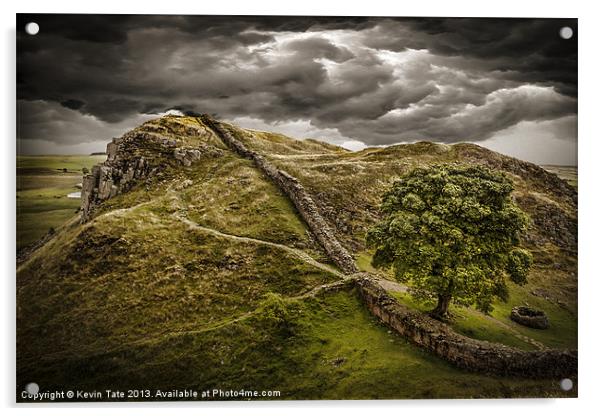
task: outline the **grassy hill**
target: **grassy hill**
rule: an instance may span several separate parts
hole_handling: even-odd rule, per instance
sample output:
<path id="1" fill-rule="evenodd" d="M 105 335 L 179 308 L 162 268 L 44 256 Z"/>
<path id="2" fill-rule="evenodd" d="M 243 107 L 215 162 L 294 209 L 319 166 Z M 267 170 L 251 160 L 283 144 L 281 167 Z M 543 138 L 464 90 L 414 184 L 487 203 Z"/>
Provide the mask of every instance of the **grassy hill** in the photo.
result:
<path id="1" fill-rule="evenodd" d="M 35 252 L 17 270 L 17 386 L 34 381 L 44 390 L 74 388 L 100 389 L 229 389 L 280 390 L 279 399 L 328 399 L 575 396 L 577 391 L 561 392 L 557 380 L 533 380 L 472 373 L 458 369 L 408 343 L 378 322 L 364 307 L 350 286 L 338 291 L 320 290 L 345 278 L 318 245 L 288 198 L 248 160 L 229 150 L 198 118 L 169 116 L 143 124 L 134 131 L 139 139 L 132 148 L 163 168 L 158 174 L 136 184 L 130 191 L 103 202 L 89 222 L 71 221 L 58 228 L 54 237 Z M 308 189 L 345 247 L 353 253 L 361 270 L 369 269 L 370 252 L 365 249 L 364 232 L 377 220 L 380 195 L 397 176 L 416 166 L 441 162 L 484 163 L 508 173 L 516 184 L 515 199 L 535 220 L 523 244 L 535 254 L 535 264 L 528 286 L 512 288 L 509 304 L 496 304 L 491 317 L 465 308 L 454 308 L 456 330 L 467 335 L 523 348 L 577 347 L 576 192 L 558 177 L 539 168 L 472 145 L 447 146 L 423 143 L 352 152 L 314 140 L 297 141 L 282 135 L 228 127 L 246 145 L 296 177 Z M 179 165 L 152 146 L 151 138 L 158 135 L 181 146 L 217 148 L 220 154 L 204 155 L 189 167 Z M 510 307 L 526 303 L 547 311 L 553 326 L 545 332 L 518 326 L 508 318 Z M 404 288 L 391 284 L 391 293 L 414 308 L 426 308 L 405 295 Z"/>

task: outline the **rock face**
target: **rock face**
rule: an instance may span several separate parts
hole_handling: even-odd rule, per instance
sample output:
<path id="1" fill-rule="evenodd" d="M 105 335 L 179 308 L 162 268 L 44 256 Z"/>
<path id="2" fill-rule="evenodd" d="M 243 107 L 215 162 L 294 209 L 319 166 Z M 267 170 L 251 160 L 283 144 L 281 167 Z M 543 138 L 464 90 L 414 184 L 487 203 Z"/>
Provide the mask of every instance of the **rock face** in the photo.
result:
<path id="1" fill-rule="evenodd" d="M 191 166 L 193 162 L 200 160 L 202 154 L 200 150 L 195 149 L 178 148 L 174 150 L 174 158 L 179 161 L 185 166 Z"/>
<path id="2" fill-rule="evenodd" d="M 337 240 L 331 228 L 321 215 L 315 202 L 298 180 L 286 172 L 275 167 L 265 158 L 259 154 L 250 150 L 220 123 L 209 116 L 201 116 L 204 123 L 215 131 L 225 144 L 241 156 L 251 160 L 288 196 L 295 206 L 313 234 L 334 263 L 346 273 L 356 273 L 358 269 L 353 258 L 345 248 Z"/>
<path id="3" fill-rule="evenodd" d="M 132 130 L 120 138 L 114 138 L 107 146 L 107 160 L 93 167 L 90 173 L 84 176 L 82 184 L 81 197 L 81 221 L 86 222 L 92 217 L 96 207 L 104 201 L 129 190 L 135 185 L 154 175 L 173 162 L 189 167 L 204 156 L 213 157 L 218 157 L 224 154 L 222 150 L 200 142 L 197 147 L 185 146 L 178 147 L 178 141 L 164 135 L 164 131 L 151 124 L 145 124 L 143 130 Z M 182 134 L 198 137 L 206 133 L 197 128 L 189 127 Z"/>
<path id="4" fill-rule="evenodd" d="M 510 316 L 512 320 L 522 325 L 533 328 L 540 329 L 545 329 L 549 328 L 549 321 L 547 317 L 543 311 L 536 310 L 525 306 L 518 306 L 512 308 Z"/>
<path id="5" fill-rule="evenodd" d="M 117 156 L 116 139 L 107 146 L 108 159 L 103 163 L 93 167 L 90 174 L 85 175 L 83 179 L 81 194 L 81 206 L 82 222 L 89 220 L 94 212 L 94 208 L 100 203 L 105 200 L 115 196 L 130 189 L 136 181 L 146 177 L 156 172 L 156 168 L 152 168 L 143 156 L 123 159 Z"/>
<path id="6" fill-rule="evenodd" d="M 464 369 L 498 375 L 512 375 L 535 378 L 557 377 L 561 378 L 573 376 L 577 373 L 577 352 L 570 350 L 525 351 L 499 344 L 473 339 L 456 333 L 450 327 L 419 312 L 411 310 L 395 300 L 367 273 L 358 274 L 356 283 L 360 296 L 372 313 L 394 330 L 415 344 Z"/>
<path id="7" fill-rule="evenodd" d="M 532 222 L 529 232 L 525 237 L 526 240 L 536 245 L 542 245 L 548 243 L 554 244 L 561 248 L 574 252 L 577 250 L 577 238 L 578 230 L 576 217 L 572 218 L 562 209 L 553 203 L 539 200 L 530 195 L 517 199 L 518 203 L 525 207 L 529 207 L 530 215 Z"/>

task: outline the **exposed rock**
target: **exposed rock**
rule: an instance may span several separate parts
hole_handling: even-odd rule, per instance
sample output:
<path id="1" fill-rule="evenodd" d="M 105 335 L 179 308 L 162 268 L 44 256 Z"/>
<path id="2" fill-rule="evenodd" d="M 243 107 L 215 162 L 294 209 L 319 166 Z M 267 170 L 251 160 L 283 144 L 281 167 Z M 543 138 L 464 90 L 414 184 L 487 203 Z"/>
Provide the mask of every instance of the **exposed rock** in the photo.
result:
<path id="1" fill-rule="evenodd" d="M 512 308 L 511 312 L 510 317 L 513 321 L 525 326 L 538 329 L 545 329 L 549 328 L 549 321 L 547 317 L 543 311 L 538 310 L 525 306 L 518 306 Z"/>
<path id="2" fill-rule="evenodd" d="M 191 166 L 195 162 L 199 160 L 204 156 L 219 157 L 223 155 L 223 151 L 219 149 L 212 146 L 208 146 L 204 144 L 202 144 L 195 148 L 185 147 L 175 148 L 173 152 L 173 157 L 180 162 L 185 166 Z"/>
<path id="3" fill-rule="evenodd" d="M 222 150 L 202 143 L 197 147 L 177 147 L 178 143 L 175 139 L 164 136 L 166 128 L 148 123 L 139 128 L 131 131 L 119 138 L 113 138 L 107 146 L 107 161 L 94 166 L 89 174 L 84 175 L 81 194 L 81 215 L 82 222 L 89 221 L 97 205 L 104 201 L 129 190 L 137 183 L 157 174 L 160 178 L 162 169 L 172 160 L 189 167 L 204 156 L 217 157 L 224 155 Z M 208 134 L 200 128 L 190 128 L 185 131 L 197 136 Z"/>
<path id="4" fill-rule="evenodd" d="M 144 157 L 135 157 L 128 160 L 117 158 L 113 154 L 113 157 L 102 164 L 93 166 L 91 173 L 84 176 L 81 193 L 81 200 L 82 222 L 87 221 L 91 216 L 96 206 L 103 201 L 113 197 L 125 191 L 129 190 L 137 179 L 146 178 L 151 171 L 151 167 L 147 162 Z"/>
<path id="5" fill-rule="evenodd" d="M 527 209 L 530 213 L 532 224 L 529 231 L 525 237 L 526 241 L 539 245 L 550 242 L 566 250 L 577 251 L 577 218 L 571 217 L 561 208 L 558 205 L 541 200 L 532 195 L 528 195 L 516 199 L 521 207 Z"/>
<path id="6" fill-rule="evenodd" d="M 191 166 L 193 162 L 200 160 L 202 153 L 197 149 L 192 149 L 176 148 L 174 151 L 174 158 L 179 161 L 185 166 Z"/>

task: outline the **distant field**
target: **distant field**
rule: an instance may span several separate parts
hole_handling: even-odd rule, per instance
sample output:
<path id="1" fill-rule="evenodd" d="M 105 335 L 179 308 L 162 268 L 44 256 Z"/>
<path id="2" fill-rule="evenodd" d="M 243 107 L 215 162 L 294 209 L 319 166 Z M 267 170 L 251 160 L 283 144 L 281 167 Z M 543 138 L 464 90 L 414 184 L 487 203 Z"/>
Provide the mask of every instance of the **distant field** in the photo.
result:
<path id="1" fill-rule="evenodd" d="M 95 164 L 104 161 L 107 157 L 104 155 L 98 155 L 94 156 L 84 155 L 45 155 L 41 156 L 17 156 L 17 168 L 39 168 L 55 170 L 60 170 L 65 168 L 71 171 L 75 171 L 80 172 L 83 167 L 91 168 Z"/>
<path id="2" fill-rule="evenodd" d="M 578 187 L 578 171 L 576 166 L 569 166 L 547 165 L 541 165 L 544 169 L 555 174 L 561 178 L 567 181 L 568 183 L 576 188 Z"/>
<path id="3" fill-rule="evenodd" d="M 90 169 L 93 165 L 103 161 L 107 156 L 55 155 L 57 156 L 17 156 L 17 250 L 34 242 L 47 233 L 50 228 L 56 228 L 71 218 L 80 204 L 80 200 L 67 198 L 67 194 L 77 191 L 76 185 L 82 182 L 82 167 Z"/>

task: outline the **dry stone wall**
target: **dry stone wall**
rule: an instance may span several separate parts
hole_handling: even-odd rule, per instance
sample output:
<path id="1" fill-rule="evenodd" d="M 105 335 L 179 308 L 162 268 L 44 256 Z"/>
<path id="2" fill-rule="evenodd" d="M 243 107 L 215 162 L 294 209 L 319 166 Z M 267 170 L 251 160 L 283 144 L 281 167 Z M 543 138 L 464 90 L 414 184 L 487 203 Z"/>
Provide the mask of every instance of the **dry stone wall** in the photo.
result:
<path id="1" fill-rule="evenodd" d="M 261 155 L 249 149 L 225 126 L 205 114 L 200 119 L 217 134 L 227 146 L 243 157 L 252 160 L 291 200 L 315 237 L 335 264 L 352 277 L 360 296 L 372 313 L 391 328 L 415 344 L 464 369 L 492 374 L 539 378 L 555 377 L 560 378 L 577 375 L 577 352 L 573 350 L 526 351 L 498 344 L 468 338 L 453 331 L 450 327 L 423 314 L 406 307 L 391 297 L 379 283 L 378 279 L 368 273 L 359 273 L 352 256 L 336 239 L 332 230 L 319 212 L 317 206 L 309 194 L 296 178 L 275 167 Z M 108 161 L 94 167 L 90 175 L 85 176 L 82 191 L 82 221 L 89 219 L 97 204 L 130 188 L 137 181 L 153 175 L 160 168 L 151 161 L 124 148 L 130 140 L 141 139 L 127 135 L 122 138 L 113 140 L 107 147 Z M 217 155 L 221 150 L 213 148 L 178 148 L 175 141 L 155 137 L 151 134 L 160 154 L 169 156 L 185 166 L 189 166 L 205 154 Z M 337 284 L 330 289 L 340 289 Z"/>
<path id="2" fill-rule="evenodd" d="M 256 152 L 249 149 L 219 122 L 204 114 L 201 119 L 207 126 L 211 127 L 224 142 L 239 155 L 253 161 L 291 200 L 315 237 L 338 267 L 346 273 L 354 273 L 358 271 L 357 267 L 353 258 L 349 253 L 337 240 L 332 229 L 320 214 L 317 206 L 310 195 L 297 179 L 282 170 L 276 168 L 265 158 Z"/>
<path id="3" fill-rule="evenodd" d="M 556 350 L 528 351 L 466 337 L 455 332 L 448 326 L 421 313 L 410 309 L 399 303 L 384 290 L 376 279 L 365 273 L 357 274 L 356 283 L 360 296 L 372 313 L 391 328 L 415 344 L 464 369 L 498 375 L 509 375 L 533 378 L 562 378 L 577 375 L 577 352 L 573 350 Z"/>

